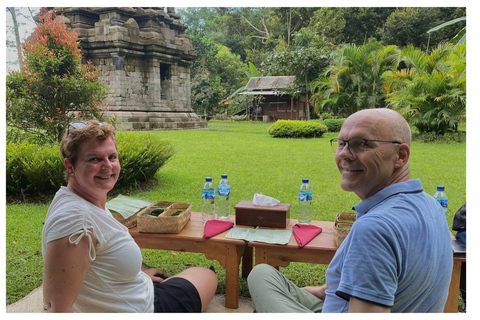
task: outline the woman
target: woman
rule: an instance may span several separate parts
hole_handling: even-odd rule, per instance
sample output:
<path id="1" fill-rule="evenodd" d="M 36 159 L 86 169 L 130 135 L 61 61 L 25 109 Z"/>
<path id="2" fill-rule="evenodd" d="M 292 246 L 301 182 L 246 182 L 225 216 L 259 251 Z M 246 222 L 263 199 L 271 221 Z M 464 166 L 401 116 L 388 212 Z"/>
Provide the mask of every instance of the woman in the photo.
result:
<path id="1" fill-rule="evenodd" d="M 107 194 L 114 186 L 119 176 L 121 168 L 118 157 L 114 128 L 110 125 L 92 120 L 88 122 L 74 122 L 70 123 L 61 143 L 61 150 L 66 170 L 67 187 L 62 186 L 55 196 L 48 211 L 42 235 L 42 249 L 44 261 L 44 283 L 43 288 L 44 308 L 49 312 L 70 312 L 74 309 L 80 312 L 202 312 L 213 299 L 217 285 L 217 278 L 213 270 L 202 268 L 190 268 L 174 276 L 167 277 L 163 271 L 151 268 L 142 263 L 141 251 L 130 235 L 127 228 L 115 220 L 106 207 Z"/>

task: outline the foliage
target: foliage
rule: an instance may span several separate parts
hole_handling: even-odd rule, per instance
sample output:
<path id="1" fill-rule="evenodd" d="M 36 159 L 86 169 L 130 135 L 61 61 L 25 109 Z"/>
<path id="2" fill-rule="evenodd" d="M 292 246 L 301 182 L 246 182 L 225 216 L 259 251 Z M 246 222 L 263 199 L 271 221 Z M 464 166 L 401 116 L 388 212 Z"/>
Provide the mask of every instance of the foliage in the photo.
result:
<path id="1" fill-rule="evenodd" d="M 247 119 L 246 120 L 246 115 L 238 115 L 234 116 L 231 116 L 229 120 L 232 121 L 246 121 Z"/>
<path id="2" fill-rule="evenodd" d="M 386 72 L 395 71 L 400 57 L 399 52 L 395 46 L 384 46 L 380 43 L 376 41 L 371 41 L 362 46 L 350 45 L 345 45 L 334 52 L 334 57 L 332 63 L 326 70 L 324 78 L 322 76 L 312 83 L 312 90 L 313 94 L 311 98 L 316 108 L 317 114 L 326 111 L 332 111 L 338 115 L 348 116 L 358 110 L 384 106 L 383 80 L 382 75 Z"/>
<path id="3" fill-rule="evenodd" d="M 449 27 L 438 33 L 427 34 L 427 31 L 431 28 L 458 16 L 458 14 L 465 15 L 460 13 L 466 8 L 449 8 L 427 7 L 416 7 L 414 8 L 397 8 L 388 18 L 385 25 L 385 31 L 381 39 L 385 43 L 396 45 L 400 47 L 404 47 L 408 45 L 412 45 L 423 50 L 428 46 L 435 47 L 441 43 L 454 37 L 463 26 L 459 25 Z"/>
<path id="4" fill-rule="evenodd" d="M 443 134 L 449 131 L 457 131 L 459 122 L 466 120 L 466 45 L 459 45 L 445 44 L 438 47 L 428 55 L 422 51 L 411 46 L 402 50 L 402 60 L 407 68 L 396 72 L 385 75 L 386 82 L 385 84 L 388 106 L 398 111 L 412 124 L 418 129 L 420 133 L 431 132 L 438 134 Z"/>
<path id="5" fill-rule="evenodd" d="M 7 88 L 6 92 L 7 104 L 7 125 L 40 135 L 52 141 L 59 141 L 66 125 L 75 118 L 102 118 L 102 113 L 99 107 L 107 92 L 107 87 L 98 82 L 98 73 L 96 69 L 91 63 L 81 65 L 81 54 L 78 47 L 77 34 L 73 31 L 67 30 L 66 26 L 61 20 L 55 19 L 56 13 L 45 12 L 40 14 L 41 24 L 36 28 L 32 38 L 25 42 L 24 49 L 25 66 L 21 71 L 10 73 L 7 77 Z"/>
<path id="6" fill-rule="evenodd" d="M 212 116 L 218 111 L 220 104 L 223 99 L 225 91 L 221 84 L 221 77 L 212 75 L 206 70 L 204 69 L 192 79 L 191 91 L 192 89 L 192 107 L 198 115 Z"/>
<path id="7" fill-rule="evenodd" d="M 302 95 L 309 96 L 312 82 L 318 78 L 322 78 L 333 53 L 346 44 L 358 47 L 365 46 L 369 40 L 383 41 L 384 48 L 391 48 L 390 45 L 403 45 L 404 38 L 413 43 L 427 45 L 428 36 L 425 32 L 437 23 L 441 23 L 460 16 L 465 16 L 465 8 L 418 8 L 410 9 L 390 7 L 260 7 L 221 7 L 197 8 L 193 7 L 178 11 L 188 28 L 187 32 L 195 49 L 198 53 L 192 67 L 192 80 L 202 69 L 210 75 L 211 86 L 216 86 L 215 76 L 219 76 L 224 92 L 219 100 L 229 102 L 230 106 L 214 105 L 208 108 L 220 113 L 232 113 L 242 108 L 236 99 L 232 100 L 239 89 L 245 86 L 247 78 L 243 78 L 244 71 L 249 69 L 249 62 L 256 66 L 260 74 L 273 76 L 296 75 L 295 85 L 289 93 L 295 96 Z M 384 96 L 378 83 L 373 79 L 359 74 L 350 76 L 360 78 L 363 84 L 359 92 L 351 92 L 347 95 L 328 94 L 325 90 L 330 85 L 319 80 L 315 85 L 313 94 L 319 93 L 316 98 L 317 113 L 321 111 L 321 102 L 332 98 L 340 101 L 328 101 L 326 108 L 347 114 L 352 110 L 368 106 L 384 106 Z M 461 26 L 451 26 L 442 29 L 430 39 L 430 47 L 434 46 L 456 34 Z M 365 63 L 364 68 L 378 68 L 380 61 Z M 385 70 L 385 66 L 383 70 L 364 71 L 370 75 L 376 73 L 378 78 Z M 344 100 L 350 104 L 345 108 L 340 107 Z M 211 92 L 218 92 L 217 88 L 212 88 Z M 405 30 L 397 27 L 405 25 Z"/>
<path id="8" fill-rule="evenodd" d="M 246 83 L 248 79 L 245 74 L 249 69 L 246 64 L 242 62 L 239 55 L 232 53 L 228 47 L 221 45 L 216 44 L 217 52 L 214 61 L 214 65 L 209 68 L 212 74 L 216 74 L 221 80 L 222 87 L 224 88 L 224 92 L 229 93 L 233 92 L 238 88 L 240 84 Z"/>
<path id="9" fill-rule="evenodd" d="M 466 21 L 466 17 L 459 17 L 461 18 L 454 19 L 446 22 L 440 25 L 428 30 L 427 33 L 431 33 L 432 32 L 437 31 L 450 25 L 461 22 L 462 21 Z M 462 44 L 466 43 L 466 25 L 464 28 L 460 30 L 454 38 L 450 40 L 451 43 L 456 44 Z"/>
<path id="10" fill-rule="evenodd" d="M 61 157 L 59 144 L 42 145 L 26 142 L 8 142 L 6 149 L 6 177 L 7 195 L 14 198 L 44 195 L 53 195 L 64 182 L 64 177 L 65 168 Z M 114 190 L 128 189 L 153 180 L 157 171 L 175 154 L 174 149 L 168 141 L 149 136 L 140 137 L 132 133 L 117 132 L 117 144 L 122 168 L 120 176 Z"/>
<path id="11" fill-rule="evenodd" d="M 268 133 L 272 136 L 276 138 L 309 138 L 320 137 L 327 131 L 327 127 L 323 124 L 318 122 L 311 122 L 292 120 L 278 120 L 268 129 Z"/>
<path id="12" fill-rule="evenodd" d="M 7 195 L 12 196 L 20 196 L 42 194 L 52 194 L 56 192 L 64 180 L 64 164 L 61 158 L 58 145 L 44 145 L 42 146 L 30 143 L 7 143 L 6 148 L 6 179 Z"/>
<path id="13" fill-rule="evenodd" d="M 317 78 L 318 74 L 328 65 L 329 58 L 323 45 L 323 43 L 315 33 L 308 29 L 304 29 L 294 35 L 294 44 L 283 52 L 273 53 L 267 57 L 265 61 L 262 65 L 265 69 L 267 73 L 274 75 L 295 75 L 294 87 L 286 92 L 294 96 L 306 95 L 308 101 L 310 82 Z M 310 108 L 308 103 L 306 107 L 307 113 L 307 120 L 310 120 Z"/>
<path id="14" fill-rule="evenodd" d="M 166 140 L 157 138 L 151 135 L 138 135 L 131 132 L 117 132 L 117 138 L 118 152 L 121 165 L 121 173 L 114 190 L 135 187 L 142 183 L 155 179 L 156 172 L 168 162 L 175 155 L 175 150 L 171 144 Z"/>
<path id="15" fill-rule="evenodd" d="M 344 121 L 345 121 L 344 117 L 343 119 L 324 119 L 323 122 L 327 127 L 328 128 L 328 132 L 339 132 Z"/>
<path id="16" fill-rule="evenodd" d="M 390 7 L 351 7 L 349 8 L 344 8 L 345 26 L 342 31 L 344 44 L 345 43 L 355 44 L 359 46 L 367 43 L 369 39 L 373 38 L 380 41 L 385 28 L 385 24 L 388 18 L 396 8 Z M 385 45 L 395 44 L 388 42 L 384 42 Z"/>

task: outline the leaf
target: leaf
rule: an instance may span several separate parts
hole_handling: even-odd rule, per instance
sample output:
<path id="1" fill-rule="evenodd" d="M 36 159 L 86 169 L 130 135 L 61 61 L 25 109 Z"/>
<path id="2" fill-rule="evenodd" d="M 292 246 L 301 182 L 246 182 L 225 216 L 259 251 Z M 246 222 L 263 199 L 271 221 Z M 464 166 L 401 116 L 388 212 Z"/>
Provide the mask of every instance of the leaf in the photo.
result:
<path id="1" fill-rule="evenodd" d="M 446 22 L 440 25 L 435 27 L 428 30 L 427 33 L 430 33 L 441 29 L 449 25 L 457 23 L 457 22 L 466 20 L 466 17 L 459 17 L 461 18 L 454 19 Z"/>

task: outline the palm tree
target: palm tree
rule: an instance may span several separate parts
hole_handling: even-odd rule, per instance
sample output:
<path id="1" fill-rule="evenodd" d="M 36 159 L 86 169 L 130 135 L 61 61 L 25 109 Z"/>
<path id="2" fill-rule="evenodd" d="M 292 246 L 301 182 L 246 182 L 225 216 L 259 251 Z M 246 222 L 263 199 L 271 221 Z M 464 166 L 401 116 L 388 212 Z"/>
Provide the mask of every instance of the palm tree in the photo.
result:
<path id="1" fill-rule="evenodd" d="M 411 46 L 402 50 L 402 61 L 407 65 L 405 69 L 384 75 L 385 81 L 384 89 L 387 96 L 387 106 L 393 108 L 399 112 L 422 133 L 427 132 L 433 132 L 439 134 L 443 134 L 448 131 L 457 131 L 459 122 L 464 120 L 466 116 L 466 45 L 459 45 L 445 44 L 439 46 L 428 55 L 422 51 Z"/>
<path id="2" fill-rule="evenodd" d="M 380 107 L 384 106 L 383 80 L 382 76 L 385 72 L 396 70 L 399 58 L 399 52 L 396 46 L 384 46 L 376 41 L 372 41 L 360 46 L 349 44 L 345 45 L 336 52 L 331 66 L 326 70 L 325 75 L 316 80 L 312 85 L 312 101 L 315 105 L 319 114 L 324 108 L 329 108 L 338 115 L 347 116 L 361 109 Z"/>

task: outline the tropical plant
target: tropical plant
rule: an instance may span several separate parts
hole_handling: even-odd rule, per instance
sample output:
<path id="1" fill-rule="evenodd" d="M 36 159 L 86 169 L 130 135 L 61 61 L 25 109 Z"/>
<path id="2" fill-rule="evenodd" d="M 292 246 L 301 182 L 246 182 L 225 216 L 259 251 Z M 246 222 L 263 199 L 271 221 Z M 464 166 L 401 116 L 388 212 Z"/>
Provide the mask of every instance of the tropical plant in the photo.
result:
<path id="1" fill-rule="evenodd" d="M 391 72 L 396 70 L 399 58 L 399 52 L 396 46 L 384 46 L 378 42 L 371 41 L 364 45 L 360 46 L 348 44 L 335 51 L 332 63 L 326 70 L 325 74 L 312 83 L 311 89 L 313 93 L 311 100 L 315 105 L 318 115 L 323 111 L 333 111 L 336 115 L 347 116 L 361 109 L 380 107 L 384 106 L 383 80 L 382 75 L 386 72 Z"/>
<path id="2" fill-rule="evenodd" d="M 459 45 L 445 44 L 439 46 L 428 55 L 422 51 L 411 46 L 402 50 L 402 62 L 406 65 L 405 69 L 385 75 L 385 88 L 387 105 L 399 112 L 422 133 L 433 132 L 437 134 L 443 134 L 449 131 L 457 131 L 459 122 L 464 121 L 466 117 L 466 45 Z"/>
<path id="3" fill-rule="evenodd" d="M 101 104 L 106 95 L 108 88 L 98 82 L 98 71 L 90 62 L 82 65 L 81 60 L 82 56 L 78 47 L 77 35 L 74 31 L 68 30 L 65 24 L 61 20 L 55 19 L 56 15 L 55 11 L 51 13 L 44 11 L 39 16 L 41 24 L 36 28 L 32 38 L 24 43 L 24 68 L 19 72 L 12 72 L 7 77 L 7 89 L 6 93 L 7 103 L 7 125 L 16 128 L 39 135 L 43 135 L 46 140 L 55 141 L 60 140 L 61 135 L 69 122 L 76 118 L 102 118 Z"/>

